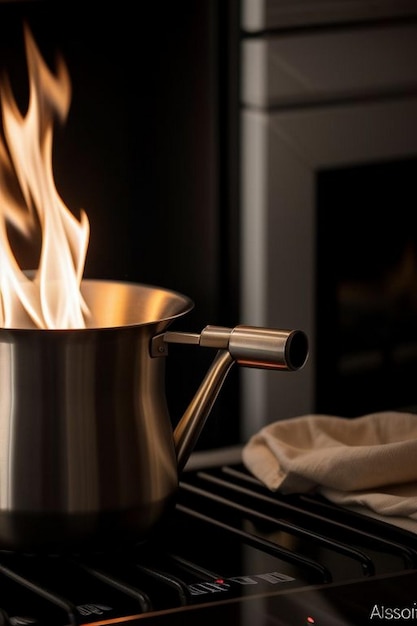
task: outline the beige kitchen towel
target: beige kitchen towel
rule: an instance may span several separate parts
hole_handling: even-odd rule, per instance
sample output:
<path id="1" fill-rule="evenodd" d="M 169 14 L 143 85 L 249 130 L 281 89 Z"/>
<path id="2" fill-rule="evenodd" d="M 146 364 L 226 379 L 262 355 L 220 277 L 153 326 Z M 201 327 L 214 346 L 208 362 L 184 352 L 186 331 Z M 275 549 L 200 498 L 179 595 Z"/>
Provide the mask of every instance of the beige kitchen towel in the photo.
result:
<path id="1" fill-rule="evenodd" d="M 271 423 L 252 436 L 243 448 L 242 459 L 248 470 L 271 490 L 289 493 L 317 492 L 331 501 L 397 525 L 417 533 L 417 415 L 412 413 L 386 411 L 355 418 L 345 418 L 328 415 L 307 415 Z"/>

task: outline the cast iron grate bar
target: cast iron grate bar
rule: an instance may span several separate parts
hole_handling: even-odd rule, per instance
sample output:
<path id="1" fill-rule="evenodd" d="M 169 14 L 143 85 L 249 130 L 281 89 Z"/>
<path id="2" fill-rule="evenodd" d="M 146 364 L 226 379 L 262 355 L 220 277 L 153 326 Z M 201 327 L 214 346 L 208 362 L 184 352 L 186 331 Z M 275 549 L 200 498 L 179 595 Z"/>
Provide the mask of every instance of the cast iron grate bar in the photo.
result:
<path id="1" fill-rule="evenodd" d="M 243 514 L 252 519 L 266 522 L 281 530 L 288 532 L 293 535 L 307 539 L 309 541 L 313 541 L 321 545 L 360 563 L 364 576 L 370 576 L 375 574 L 375 568 L 372 559 L 362 551 L 330 538 L 290 522 L 262 513 L 254 508 L 250 508 L 234 501 L 208 491 L 194 485 L 182 484 L 184 489 L 227 507 Z M 206 478 L 205 472 L 197 475 Z"/>
<path id="2" fill-rule="evenodd" d="M 138 592 L 128 585 L 116 584 L 114 578 L 98 575 L 99 569 L 84 565 L 78 558 L 65 555 L 32 555 L 4 554 L 2 558 L 3 562 L 0 567 L 0 571 L 46 598 L 53 600 L 67 609 L 69 624 L 67 619 L 66 626 L 79 626 L 85 623 L 93 623 L 105 619 L 109 622 L 123 617 L 128 614 L 138 616 L 143 614 L 143 596 Z"/>
<path id="3" fill-rule="evenodd" d="M 0 563 L 0 572 L 4 575 L 35 594 L 43 598 L 47 601 L 65 612 L 69 622 L 68 626 L 79 626 L 80 622 L 77 620 L 76 613 L 76 607 L 71 603 L 57 594 L 54 593 L 29 579 L 17 573 L 11 569 Z M 8 624 L 9 620 L 4 623 Z"/>
<path id="4" fill-rule="evenodd" d="M 170 553 L 171 537 L 168 542 L 166 536 L 157 538 L 156 543 L 151 540 L 143 544 L 135 544 L 120 552 L 84 554 L 80 555 L 79 559 L 80 566 L 86 568 L 90 575 L 98 575 L 102 581 L 109 585 L 115 584 L 122 591 L 137 597 L 140 601 L 143 613 L 167 610 L 189 604 L 188 588 L 181 575 L 176 573 L 178 567 L 176 558 Z"/>
<path id="5" fill-rule="evenodd" d="M 294 552 L 258 536 L 230 525 L 225 522 L 202 513 L 181 504 L 177 504 L 177 510 L 190 516 L 242 539 L 249 545 L 266 552 L 288 562 L 301 566 L 319 576 L 320 580 L 319 582 L 328 583 L 332 581 L 332 577 L 330 572 L 327 567 L 310 559 L 303 555 Z"/>
<path id="6" fill-rule="evenodd" d="M 338 520 L 343 519 L 348 519 L 353 528 L 357 522 L 370 529 L 370 533 L 371 538 L 376 534 L 384 537 L 383 541 L 390 541 L 389 537 L 394 537 L 400 541 L 391 540 L 393 544 L 407 546 L 407 550 L 412 560 L 412 565 L 417 565 L 417 536 L 404 528 L 376 518 L 348 509 L 324 499 L 322 496 L 314 496 L 307 494 L 299 494 L 300 501 L 306 505 L 309 510 L 313 510 L 320 511 L 320 514 L 326 517 L 330 514 Z"/>
<path id="7" fill-rule="evenodd" d="M 171 554 L 170 557 L 183 568 L 199 578 L 201 577 L 205 579 L 217 579 L 221 577 L 221 575 L 198 565 L 176 554 Z"/>
<path id="8" fill-rule="evenodd" d="M 105 583 L 138 601 L 141 608 L 144 613 L 148 612 L 153 608 L 149 596 L 139 589 L 119 580 L 103 571 L 83 564 L 77 564 L 83 569 L 93 576 Z"/>
<path id="9" fill-rule="evenodd" d="M 141 571 L 150 577 L 158 580 L 176 591 L 181 606 L 190 605 L 191 595 L 187 586 L 182 580 L 172 574 L 155 567 L 149 567 L 137 564 L 136 567 Z"/>
<path id="10" fill-rule="evenodd" d="M 417 550 L 409 545 L 413 542 L 417 544 L 417 539 L 406 531 L 370 517 L 353 512 L 329 502 L 325 502 L 317 497 L 303 494 L 296 494 L 297 502 L 306 502 L 307 508 L 302 507 L 291 502 L 286 498 L 285 502 L 276 495 L 266 492 L 266 488 L 255 478 L 239 470 L 226 466 L 221 469 L 227 475 L 226 480 L 205 472 L 198 472 L 200 477 L 209 482 L 222 485 L 226 488 L 246 495 L 275 507 L 283 507 L 308 519 L 313 519 L 322 524 L 336 528 L 345 533 L 353 534 L 364 539 L 369 545 L 385 549 L 402 557 L 405 569 L 414 569 L 417 565 Z M 249 487 L 244 487 L 231 482 L 228 477 L 236 478 L 253 485 L 253 489 Z M 358 522 L 361 527 L 357 527 L 354 522 Z M 316 513 L 313 509 L 321 511 L 321 513 Z M 341 520 L 334 519 L 340 515 Z M 363 528 L 368 526 L 369 530 Z M 388 537 L 393 535 L 394 539 Z"/>

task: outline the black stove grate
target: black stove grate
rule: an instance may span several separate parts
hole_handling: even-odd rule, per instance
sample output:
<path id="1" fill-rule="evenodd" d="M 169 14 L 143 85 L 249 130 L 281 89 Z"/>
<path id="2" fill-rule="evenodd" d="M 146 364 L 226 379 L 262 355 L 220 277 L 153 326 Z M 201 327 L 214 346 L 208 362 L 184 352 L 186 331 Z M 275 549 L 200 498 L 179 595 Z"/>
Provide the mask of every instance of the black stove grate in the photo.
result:
<path id="1" fill-rule="evenodd" d="M 353 624 L 351 613 L 359 610 L 358 597 L 352 598 L 352 591 L 358 585 L 371 591 L 364 596 L 368 605 L 361 608 L 369 616 L 371 610 L 379 610 L 378 599 L 382 592 L 387 602 L 387 591 L 400 590 L 406 603 L 408 586 L 414 590 L 417 580 L 417 536 L 378 520 L 350 512 L 314 495 L 281 496 L 271 493 L 250 475 L 241 464 L 185 472 L 182 478 L 176 510 L 157 535 L 146 543 L 121 552 L 68 555 L 48 555 L 0 553 L 0 626 L 71 626 L 123 624 L 138 624 L 148 620 L 156 624 L 203 624 L 227 618 L 231 624 L 244 624 L 241 607 L 245 602 L 245 612 L 261 598 L 268 599 L 261 609 L 273 612 L 273 621 L 264 620 L 264 624 L 316 623 L 312 616 L 306 618 L 304 597 L 309 594 L 308 605 L 321 615 L 320 624 Z M 331 601 L 333 614 L 323 621 L 323 589 L 331 596 L 343 590 L 336 607 Z"/>
<path id="2" fill-rule="evenodd" d="M 251 520 L 256 524 L 258 538 L 270 532 L 276 540 L 279 531 L 283 541 L 285 535 L 306 539 L 306 543 L 318 545 L 359 562 L 364 576 L 380 573 L 381 568 L 390 568 L 394 571 L 417 567 L 417 536 L 374 518 L 370 518 L 335 505 L 316 495 L 296 495 L 284 496 L 271 493 L 242 468 L 226 467 L 197 473 L 188 481 L 182 483 L 182 491 L 196 496 L 192 506 L 188 511 L 189 515 L 200 516 L 202 510 L 218 505 L 217 510 L 218 520 L 229 517 L 227 510 L 236 513 L 241 520 Z M 336 574 L 333 566 L 332 571 L 323 582 L 329 582 Z M 345 569 L 341 574 L 343 578 L 347 579 L 347 573 Z M 309 551 L 304 543 L 304 555 Z M 216 524 L 216 519 L 211 519 L 212 524 Z M 297 551 L 295 558 L 300 556 Z M 383 554 L 382 564 L 380 558 Z"/>

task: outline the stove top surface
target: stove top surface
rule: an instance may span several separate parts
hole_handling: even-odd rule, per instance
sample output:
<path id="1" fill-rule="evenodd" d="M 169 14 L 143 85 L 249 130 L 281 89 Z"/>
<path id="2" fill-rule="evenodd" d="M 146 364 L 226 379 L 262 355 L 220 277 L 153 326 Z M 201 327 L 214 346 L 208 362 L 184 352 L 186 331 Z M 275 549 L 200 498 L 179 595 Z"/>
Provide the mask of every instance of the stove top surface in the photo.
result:
<path id="1" fill-rule="evenodd" d="M 237 626 L 302 625 L 354 625 L 392 620 L 396 623 L 417 621 L 417 536 L 383 522 L 342 509 L 315 495 L 279 496 L 268 491 L 238 463 L 189 470 L 183 474 L 176 509 L 157 534 L 146 543 L 118 551 L 100 553 L 44 556 L 31 554 L 0 553 L 0 624 L 48 626 L 131 624 L 147 622 L 157 625 L 213 624 L 218 619 Z"/>

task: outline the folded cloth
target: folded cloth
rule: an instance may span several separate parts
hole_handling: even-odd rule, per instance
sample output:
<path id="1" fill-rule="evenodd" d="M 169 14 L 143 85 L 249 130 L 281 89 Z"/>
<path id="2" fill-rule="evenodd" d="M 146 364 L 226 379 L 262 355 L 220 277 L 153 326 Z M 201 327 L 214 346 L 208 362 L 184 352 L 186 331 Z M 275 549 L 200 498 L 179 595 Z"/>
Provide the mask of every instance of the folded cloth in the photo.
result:
<path id="1" fill-rule="evenodd" d="M 417 533 L 417 415 L 412 413 L 386 411 L 355 418 L 345 418 L 328 415 L 305 415 L 271 423 L 250 438 L 242 450 L 242 460 L 249 471 L 270 489 L 284 494 L 295 493 L 316 492 L 333 502 L 375 517 Z"/>

